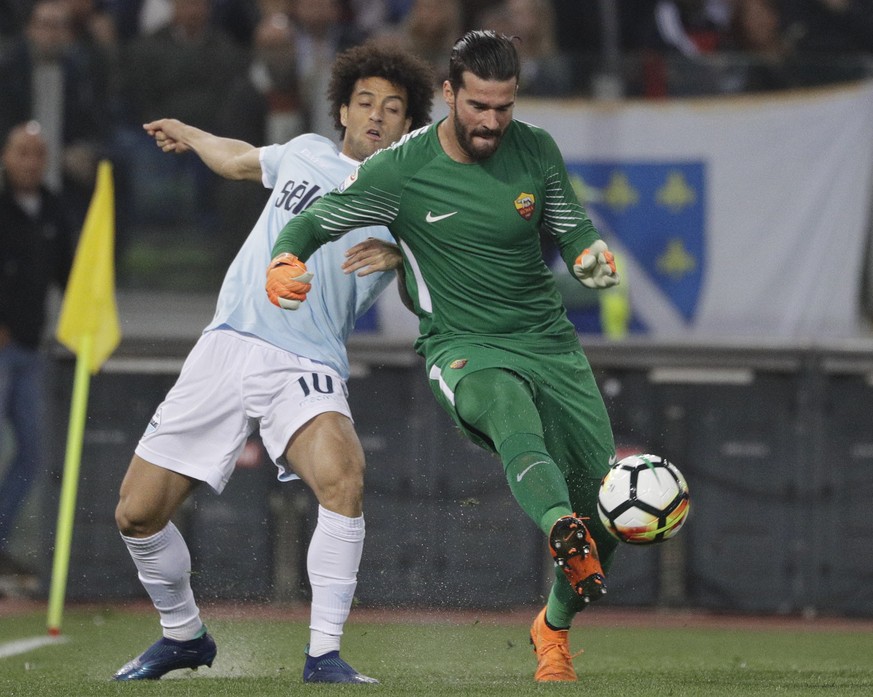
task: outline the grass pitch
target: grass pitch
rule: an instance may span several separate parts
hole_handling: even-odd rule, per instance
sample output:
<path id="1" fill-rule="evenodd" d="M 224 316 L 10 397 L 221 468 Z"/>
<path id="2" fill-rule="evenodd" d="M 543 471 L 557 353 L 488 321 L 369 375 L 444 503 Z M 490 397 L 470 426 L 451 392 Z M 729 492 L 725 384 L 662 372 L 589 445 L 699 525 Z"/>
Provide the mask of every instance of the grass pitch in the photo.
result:
<path id="1" fill-rule="evenodd" d="M 487 695 L 516 696 L 572 693 L 598 696 L 677 695 L 873 695 L 873 634 L 870 623 L 829 629 L 800 621 L 773 626 L 756 622 L 734 622 L 719 628 L 695 622 L 662 622 L 649 613 L 653 621 L 630 627 L 627 622 L 610 622 L 610 613 L 591 610 L 591 626 L 580 616 L 571 634 L 571 649 L 586 651 L 574 661 L 581 680 L 575 684 L 538 685 L 531 680 L 535 663 L 526 632 L 535 610 L 497 618 L 493 615 L 381 622 L 354 619 L 347 625 L 342 654 L 356 668 L 383 681 L 379 686 L 330 686 L 301 684 L 302 651 L 308 637 L 307 622 L 299 616 L 285 620 L 260 611 L 257 618 L 238 614 L 216 618 L 207 606 L 203 611 L 220 650 L 212 668 L 175 672 L 156 682 L 111 683 L 111 673 L 158 638 L 157 617 L 152 613 L 110 609 L 68 609 L 65 614 L 62 641 L 9 656 L 11 642 L 46 636 L 44 611 L 0 617 L 0 693 L 5 697 L 155 695 L 166 697 L 267 697 L 309 693 L 321 695 L 371 690 L 382 697 L 397 696 Z"/>

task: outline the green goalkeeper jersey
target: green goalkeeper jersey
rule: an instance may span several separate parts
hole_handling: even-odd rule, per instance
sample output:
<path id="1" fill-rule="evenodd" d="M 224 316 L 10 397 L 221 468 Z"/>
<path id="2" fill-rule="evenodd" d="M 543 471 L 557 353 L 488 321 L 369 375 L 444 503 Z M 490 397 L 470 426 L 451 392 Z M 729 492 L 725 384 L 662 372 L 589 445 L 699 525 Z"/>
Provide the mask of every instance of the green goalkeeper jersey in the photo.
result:
<path id="1" fill-rule="evenodd" d="M 447 156 L 439 142 L 436 123 L 411 133 L 396 144 L 369 157 L 337 191 L 329 193 L 287 224 L 274 246 L 273 253 L 292 252 L 305 261 L 316 248 L 354 228 L 381 224 L 387 226 L 403 250 L 407 291 L 418 314 L 420 334 L 415 349 L 431 361 L 445 346 L 466 341 L 481 345 L 510 346 L 552 354 L 579 348 L 574 326 L 569 321 L 552 274 L 543 259 L 539 234 L 541 229 L 552 236 L 570 270 L 578 254 L 598 239 L 598 234 L 572 189 L 563 159 L 553 139 L 543 129 L 518 121 L 511 121 L 496 152 L 487 159 L 471 164 L 458 163 Z"/>

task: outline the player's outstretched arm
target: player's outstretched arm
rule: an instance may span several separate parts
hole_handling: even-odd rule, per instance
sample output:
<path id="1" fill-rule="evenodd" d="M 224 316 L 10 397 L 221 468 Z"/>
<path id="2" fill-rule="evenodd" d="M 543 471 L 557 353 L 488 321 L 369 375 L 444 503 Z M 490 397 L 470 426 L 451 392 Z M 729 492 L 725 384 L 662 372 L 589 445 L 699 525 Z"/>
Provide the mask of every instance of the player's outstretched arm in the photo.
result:
<path id="1" fill-rule="evenodd" d="M 350 180 L 348 186 L 330 192 L 316 201 L 308 208 L 290 219 L 279 233 L 272 249 L 273 262 L 269 268 L 272 272 L 273 264 L 280 255 L 286 254 L 303 263 L 321 246 L 344 235 L 351 230 L 376 225 L 389 225 L 396 214 L 396 206 L 385 205 L 386 198 L 391 201 L 391 182 L 377 188 L 364 180 L 363 165 Z M 390 170 L 395 169 L 385 165 Z"/>
<path id="2" fill-rule="evenodd" d="M 160 119 L 143 125 L 144 130 L 155 139 L 156 144 L 165 152 L 181 153 L 194 151 L 212 171 L 227 179 L 240 180 L 261 181 L 262 174 L 259 157 L 259 149 L 244 141 L 220 137 L 174 119 Z"/>

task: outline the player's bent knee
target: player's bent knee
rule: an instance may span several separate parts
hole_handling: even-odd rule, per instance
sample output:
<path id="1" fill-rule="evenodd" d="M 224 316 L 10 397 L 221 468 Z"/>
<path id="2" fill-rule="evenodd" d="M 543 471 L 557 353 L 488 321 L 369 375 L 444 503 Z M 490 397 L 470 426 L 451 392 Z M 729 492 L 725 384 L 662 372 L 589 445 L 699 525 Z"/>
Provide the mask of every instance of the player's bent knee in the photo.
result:
<path id="1" fill-rule="evenodd" d="M 165 527 L 168 521 L 162 517 L 141 507 L 137 506 L 122 498 L 118 504 L 115 511 L 116 526 L 121 534 L 128 537 L 148 537 L 158 532 Z"/>
<path id="2" fill-rule="evenodd" d="M 364 487 L 363 464 L 334 468 L 330 474 L 324 473 L 318 477 L 313 487 L 313 491 L 320 505 L 329 510 L 351 517 L 361 515 Z"/>
<path id="3" fill-rule="evenodd" d="M 330 478 L 321 478 L 314 489 L 317 497 L 321 503 L 330 502 L 337 504 L 359 501 L 363 498 L 364 485 L 363 470 L 355 472 L 347 471 L 341 476 Z"/>

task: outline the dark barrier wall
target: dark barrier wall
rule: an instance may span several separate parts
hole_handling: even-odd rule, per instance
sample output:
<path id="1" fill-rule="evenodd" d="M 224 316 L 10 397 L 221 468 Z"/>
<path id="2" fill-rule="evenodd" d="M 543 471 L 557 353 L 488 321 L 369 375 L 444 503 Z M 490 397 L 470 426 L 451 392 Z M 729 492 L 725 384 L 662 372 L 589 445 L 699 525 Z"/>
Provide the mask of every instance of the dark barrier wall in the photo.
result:
<path id="1" fill-rule="evenodd" d="M 873 482 L 873 351 L 856 349 L 814 349 L 714 347 L 600 347 L 588 348 L 613 420 L 617 443 L 638 449 L 642 443 L 676 463 L 686 475 L 693 495 L 690 521 L 677 538 L 657 548 L 652 565 L 629 592 L 666 603 L 723 610 L 777 613 L 818 612 L 857 615 L 873 615 L 873 552 L 865 541 L 864 523 Z M 629 561 L 638 551 L 624 547 L 624 559 Z"/>
<path id="2" fill-rule="evenodd" d="M 666 456 L 684 471 L 692 492 L 692 517 L 678 537 L 658 547 L 620 547 L 604 604 L 689 606 L 720 610 L 774 613 L 816 612 L 873 616 L 873 554 L 868 543 L 868 511 L 873 492 L 873 353 L 866 350 L 659 346 L 625 343 L 586 345 L 612 418 L 619 455 L 648 451 Z M 432 398 L 420 361 L 405 348 L 361 344 L 354 348 L 350 401 L 367 458 L 367 542 L 359 578 L 357 600 L 367 606 L 505 607 L 542 601 L 552 574 L 543 537 L 512 501 L 498 460 L 462 439 Z M 315 521 L 315 502 L 302 484 L 279 484 L 255 438 L 222 497 L 200 490 L 176 520 L 190 542 L 196 591 L 203 597 L 290 600 L 306 597 L 305 548 Z M 115 530 L 112 514 L 119 484 L 135 444 L 153 410 L 175 379 L 178 362 L 112 361 L 92 382 L 68 592 L 71 599 L 143 597 L 133 566 Z M 73 363 L 60 362 L 55 372 L 53 399 L 59 434 L 65 432 Z M 54 445 L 56 465 L 46 489 L 46 539 L 52 536 L 64 449 L 60 438 Z"/>
<path id="3" fill-rule="evenodd" d="M 437 405 L 418 365 L 367 367 L 350 384 L 351 409 L 367 455 L 366 494 L 366 546 L 359 577 L 358 600 L 369 605 L 420 605 L 487 608 L 524 604 L 538 597 L 542 574 L 540 562 L 545 551 L 538 528 L 520 512 L 510 494 L 499 460 L 460 437 L 447 415 Z"/>
<path id="4" fill-rule="evenodd" d="M 91 380 L 69 571 L 67 597 L 74 600 L 127 598 L 144 595 L 134 566 L 115 526 L 114 513 L 119 487 L 138 439 L 165 393 L 174 383 L 181 364 L 175 360 L 149 360 L 145 361 L 115 361 Z M 259 443 L 254 439 L 238 465 L 231 484 L 220 497 L 205 485 L 196 491 L 174 520 L 188 538 L 199 596 L 212 598 L 268 599 L 272 595 L 270 491 L 273 485 L 273 472 L 263 464 Z M 44 514 L 47 540 L 42 549 L 51 547 L 61 485 L 65 440 L 59 437 L 51 442 L 52 464 Z M 73 362 L 61 362 L 54 366 L 52 385 L 52 418 L 57 422 L 56 433 L 65 433 L 73 381 Z M 48 575 L 50 554 L 42 563 Z"/>

